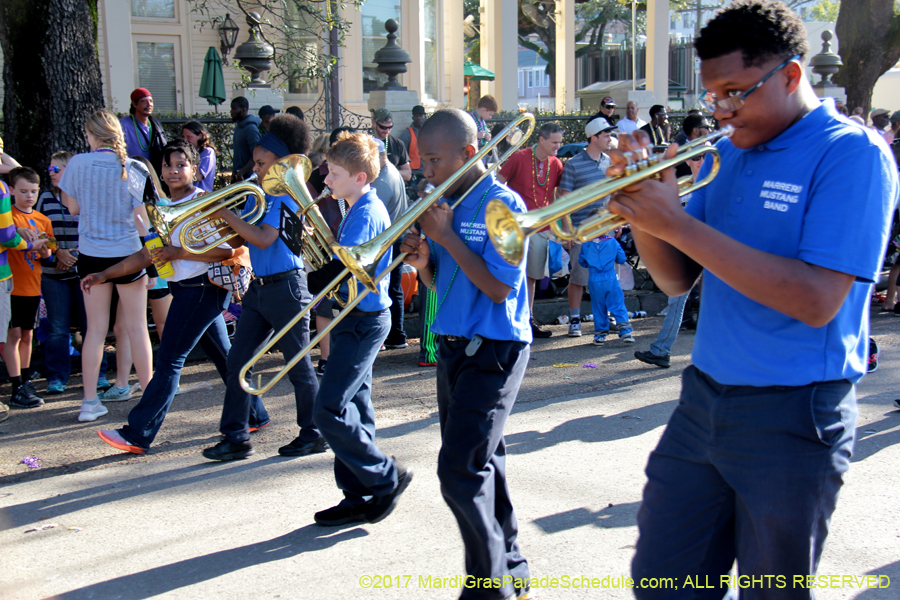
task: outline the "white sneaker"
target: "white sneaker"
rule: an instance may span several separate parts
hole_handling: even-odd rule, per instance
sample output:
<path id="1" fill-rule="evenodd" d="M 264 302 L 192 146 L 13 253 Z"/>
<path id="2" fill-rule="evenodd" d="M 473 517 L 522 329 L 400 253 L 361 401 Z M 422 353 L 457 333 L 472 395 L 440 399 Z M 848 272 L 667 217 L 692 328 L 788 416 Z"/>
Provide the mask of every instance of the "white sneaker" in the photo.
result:
<path id="1" fill-rule="evenodd" d="M 114 385 L 98 395 L 99 400 L 106 402 L 113 401 L 125 401 L 132 398 L 132 386 L 127 386 L 124 388 L 119 388 Z"/>
<path id="2" fill-rule="evenodd" d="M 78 421 L 83 422 L 91 422 L 102 416 L 108 414 L 108 409 L 99 402 L 99 399 L 92 402 L 82 401 L 81 411 L 78 417 Z"/>
<path id="3" fill-rule="evenodd" d="M 568 332 L 568 337 L 580 337 L 582 334 L 581 330 L 580 317 L 572 317 L 569 323 Z"/>
<path id="4" fill-rule="evenodd" d="M 620 338 L 623 342 L 628 344 L 632 344 L 636 342 L 635 338 L 630 334 L 626 336 L 621 338 Z"/>

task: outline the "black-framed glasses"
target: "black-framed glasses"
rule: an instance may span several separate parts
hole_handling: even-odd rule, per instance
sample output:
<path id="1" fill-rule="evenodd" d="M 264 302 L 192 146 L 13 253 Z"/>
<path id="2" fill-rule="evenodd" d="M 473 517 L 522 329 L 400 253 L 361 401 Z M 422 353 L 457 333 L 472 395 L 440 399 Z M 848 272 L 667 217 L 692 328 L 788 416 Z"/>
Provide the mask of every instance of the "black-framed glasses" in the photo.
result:
<path id="1" fill-rule="evenodd" d="M 61 170 L 59 166 L 55 165 L 53 165 L 48 167 L 48 173 L 58 174 Z"/>
<path id="2" fill-rule="evenodd" d="M 745 99 L 753 92 L 759 88 L 778 71 L 788 65 L 790 62 L 801 59 L 801 55 L 794 55 L 769 72 L 764 78 L 745 92 L 735 90 L 730 92 L 728 98 L 718 99 L 715 94 L 710 93 L 700 99 L 700 104 L 712 113 L 719 109 L 729 112 L 735 112 L 741 108 L 744 104 Z"/>

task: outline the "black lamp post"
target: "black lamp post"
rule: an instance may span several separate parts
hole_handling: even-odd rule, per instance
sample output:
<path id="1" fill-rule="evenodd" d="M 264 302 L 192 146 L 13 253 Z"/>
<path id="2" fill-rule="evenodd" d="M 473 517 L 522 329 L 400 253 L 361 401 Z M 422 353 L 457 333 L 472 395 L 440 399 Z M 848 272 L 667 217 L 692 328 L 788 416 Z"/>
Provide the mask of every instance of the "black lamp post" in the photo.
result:
<path id="1" fill-rule="evenodd" d="M 224 21 L 218 27 L 218 31 L 220 38 L 220 48 L 224 65 L 228 64 L 227 59 L 227 55 L 235 46 L 239 28 L 234 21 L 230 18 L 230 14 L 226 14 Z"/>

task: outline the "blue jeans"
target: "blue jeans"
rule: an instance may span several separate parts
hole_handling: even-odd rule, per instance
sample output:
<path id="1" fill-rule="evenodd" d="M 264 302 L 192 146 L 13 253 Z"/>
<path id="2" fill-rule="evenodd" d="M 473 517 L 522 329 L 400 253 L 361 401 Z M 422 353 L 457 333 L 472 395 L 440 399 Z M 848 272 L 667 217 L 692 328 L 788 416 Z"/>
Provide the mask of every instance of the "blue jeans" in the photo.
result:
<path id="1" fill-rule="evenodd" d="M 396 267 L 389 275 L 389 283 L 388 294 L 392 302 L 390 308 L 391 325 L 389 333 L 386 339 L 390 344 L 399 344 L 407 341 L 407 337 L 404 329 L 404 294 L 402 286 L 402 264 Z M 401 242 L 397 242 L 393 247 L 393 258 L 399 256 Z"/>
<path id="2" fill-rule="evenodd" d="M 741 600 L 810 600 L 813 591 L 792 585 L 794 576 L 814 575 L 827 536 L 830 520 L 851 457 L 857 412 L 854 385 L 844 380 L 817 383 L 799 387 L 723 386 L 691 365 L 684 372 L 680 401 L 646 467 L 647 482 L 637 517 L 639 536 L 631 570 L 637 585 L 642 577 L 674 578 L 678 589 L 633 589 L 637 599 L 721 600 L 728 589 L 720 586 L 721 576 L 728 574 L 736 558 L 739 575 L 758 577 L 773 576 L 768 586 L 740 589 Z M 705 584 L 708 580 L 713 589 L 684 588 L 685 576 Z"/>
<path id="3" fill-rule="evenodd" d="M 387 495 L 397 487 L 398 473 L 394 460 L 382 453 L 375 443 L 374 409 L 371 401 L 372 367 L 379 350 L 387 335 L 391 324 L 389 312 L 385 310 L 375 315 L 345 317 L 331 331 L 331 347 L 328 362 L 315 402 L 315 423 L 335 454 L 334 469 L 337 486 L 343 491 L 345 498 L 342 504 L 355 506 L 375 496 Z"/>
<path id="4" fill-rule="evenodd" d="M 502 581 L 505 575 L 522 580 L 530 577 L 528 563 L 520 553 L 517 541 L 518 527 L 505 476 L 505 444 L 503 429 L 514 404 L 529 361 L 530 346 L 521 342 L 485 340 L 473 357 L 465 355 L 468 340 L 451 341 L 441 336 L 437 366 L 437 397 L 442 444 L 438 459 L 438 473 L 443 497 L 456 518 L 464 542 L 466 573 L 478 579 L 489 578 Z M 513 585 L 506 583 L 502 589 L 472 588 L 461 591 L 460 599 L 504 599 L 514 593 Z"/>
<path id="5" fill-rule="evenodd" d="M 226 389 L 220 425 L 220 431 L 230 443 L 246 443 L 249 439 L 249 427 L 253 425 L 254 412 L 260 424 L 270 420 L 260 397 L 246 393 L 240 385 L 240 370 L 271 337 L 275 331 L 279 331 L 312 300 L 306 284 L 306 276 L 297 273 L 282 280 L 264 285 L 252 284 L 242 300 L 242 309 L 235 334 L 233 347 L 228 356 Z M 313 422 L 313 406 L 319 385 L 311 359 L 308 354 L 289 371 L 288 376 L 294 388 L 299 436 L 303 441 L 313 441 L 320 435 Z M 281 338 L 278 345 L 286 361 L 310 343 L 308 314 Z"/>
<path id="6" fill-rule="evenodd" d="M 661 329 L 656 339 L 650 346 L 650 352 L 657 356 L 665 356 L 669 355 L 671 348 L 676 340 L 682 321 L 685 305 L 690 293 L 679 296 L 668 298 L 668 309 Z"/>
<path id="7" fill-rule="evenodd" d="M 175 396 L 184 362 L 198 342 L 213 362 L 222 378 L 226 380 L 226 359 L 231 345 L 221 313 L 230 292 L 204 282 L 206 274 L 180 282 L 169 282 L 169 288 L 173 297 L 156 360 L 156 367 L 152 378 L 137 405 L 130 411 L 127 425 L 119 431 L 130 443 L 148 449 L 156 436 Z"/>
<path id="8" fill-rule="evenodd" d="M 48 337 L 44 344 L 44 355 L 46 366 L 48 383 L 53 382 L 67 383 L 71 373 L 71 358 L 69 353 L 71 324 L 74 316 L 83 334 L 86 329 L 86 318 L 82 293 L 80 287 L 80 281 L 77 277 L 66 280 L 53 279 L 47 276 L 41 276 L 41 293 L 47 308 Z M 100 369 L 100 376 L 105 377 L 107 367 L 106 355 L 104 351 Z"/>

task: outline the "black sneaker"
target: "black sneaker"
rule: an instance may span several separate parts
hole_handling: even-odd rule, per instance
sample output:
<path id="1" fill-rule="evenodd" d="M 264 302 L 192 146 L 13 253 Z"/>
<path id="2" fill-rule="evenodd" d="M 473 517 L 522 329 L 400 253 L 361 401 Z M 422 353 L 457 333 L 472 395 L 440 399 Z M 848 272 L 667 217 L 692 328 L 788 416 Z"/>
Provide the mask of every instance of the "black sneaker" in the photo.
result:
<path id="1" fill-rule="evenodd" d="M 401 341 L 385 341 L 384 348 L 390 350 L 399 349 L 403 349 L 408 347 L 408 343 L 405 339 Z"/>
<path id="2" fill-rule="evenodd" d="M 869 338 L 869 346 L 868 363 L 867 372 L 870 373 L 875 372 L 878 368 L 878 359 L 880 354 L 880 350 L 877 344 L 873 338 Z"/>
<path id="3" fill-rule="evenodd" d="M 321 378 L 324 374 L 324 371 L 327 363 L 327 359 L 320 359 L 315 370 L 317 376 Z"/>
<path id="4" fill-rule="evenodd" d="M 210 448 L 203 449 L 202 455 L 210 460 L 227 461 L 238 459 L 244 459 L 254 454 L 254 451 L 250 443 L 236 444 L 226 441 L 222 441 Z"/>
<path id="5" fill-rule="evenodd" d="M 654 354 L 650 351 L 636 351 L 634 354 L 635 358 L 645 363 L 652 364 L 662 368 L 670 368 L 670 355 L 659 356 Z"/>
<path id="6" fill-rule="evenodd" d="M 315 513 L 314 518 L 316 524 L 322 526 L 337 526 L 351 523 L 366 522 L 366 513 L 369 507 L 371 501 L 353 507 L 349 507 L 338 505 Z"/>
<path id="7" fill-rule="evenodd" d="M 408 486 L 413 476 L 413 471 L 404 467 L 395 461 L 398 471 L 398 480 L 397 487 L 390 493 L 384 496 L 377 496 L 365 504 L 370 508 L 366 514 L 366 521 L 370 523 L 375 523 L 379 522 L 385 518 L 393 511 L 396 506 L 397 500 Z"/>
<path id="8" fill-rule="evenodd" d="M 549 330 L 542 329 L 532 315 L 530 321 L 533 338 L 548 338 L 552 336 L 552 332 Z"/>
<path id="9" fill-rule="evenodd" d="M 298 457 L 312 454 L 325 452 L 329 447 L 323 436 L 320 436 L 312 441 L 304 441 L 299 437 L 295 438 L 290 444 L 280 447 L 278 451 L 279 455 L 290 457 Z"/>
<path id="10" fill-rule="evenodd" d="M 23 382 L 19 389 L 24 389 L 29 398 L 33 399 L 42 400 L 42 399 L 37 393 L 33 383 L 30 379 L 29 381 Z"/>
<path id="11" fill-rule="evenodd" d="M 18 387 L 18 388 L 9 401 L 9 405 L 21 408 L 35 408 L 43 405 L 44 403 L 42 399 L 38 397 L 30 397 L 25 389 L 25 385 L 24 383 Z"/>

